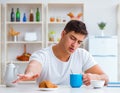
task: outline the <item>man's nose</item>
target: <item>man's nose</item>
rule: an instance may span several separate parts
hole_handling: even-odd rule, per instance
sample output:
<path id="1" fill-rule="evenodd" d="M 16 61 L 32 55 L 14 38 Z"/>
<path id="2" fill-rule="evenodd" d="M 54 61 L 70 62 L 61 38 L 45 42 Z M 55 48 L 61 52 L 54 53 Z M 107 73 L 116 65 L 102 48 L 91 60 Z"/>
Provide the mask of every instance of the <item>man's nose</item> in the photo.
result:
<path id="1" fill-rule="evenodd" d="M 75 41 L 71 44 L 75 47 L 79 45 L 78 44 L 77 41 Z"/>

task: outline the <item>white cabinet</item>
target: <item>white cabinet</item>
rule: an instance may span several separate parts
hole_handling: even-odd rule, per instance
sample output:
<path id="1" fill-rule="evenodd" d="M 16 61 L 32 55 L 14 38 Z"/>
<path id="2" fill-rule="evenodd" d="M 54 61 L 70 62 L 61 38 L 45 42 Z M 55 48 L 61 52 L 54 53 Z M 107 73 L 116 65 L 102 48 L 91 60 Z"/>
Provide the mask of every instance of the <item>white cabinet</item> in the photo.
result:
<path id="1" fill-rule="evenodd" d="M 46 21 L 46 46 L 49 46 L 50 44 L 57 43 L 59 40 L 61 36 L 61 32 L 63 31 L 65 25 L 70 19 L 70 18 L 67 14 L 71 12 L 72 13 L 73 13 L 75 17 L 76 15 L 77 17 L 78 13 L 82 13 L 82 15 L 80 19 L 81 20 L 83 21 L 84 13 L 84 4 L 82 3 L 49 3 L 47 4 L 46 13 L 46 18 L 47 16 Z"/>
<path id="2" fill-rule="evenodd" d="M 31 54 L 35 51 L 54 43 L 56 43 L 59 41 L 60 37 L 65 25 L 70 19 L 67 14 L 71 12 L 76 16 L 80 13 L 82 13 L 82 15 L 80 19 L 81 20 L 83 21 L 84 13 L 84 4 L 82 3 L 48 3 L 45 8 L 43 5 L 43 3 L 6 3 L 5 8 L 5 47 L 5 64 L 4 71 L 6 68 L 6 64 L 10 62 L 11 62 L 15 63 L 18 68 L 19 72 L 20 73 L 24 73 L 24 71 L 28 62 L 24 61 L 20 61 L 16 59 L 16 57 L 22 55 L 24 52 L 24 47 L 26 44 L 26 52 Z M 11 22 L 10 16 L 11 16 L 12 7 L 14 9 L 15 17 L 16 15 L 17 8 L 19 8 L 20 14 L 20 22 L 15 22 L 17 21 Z M 39 8 L 40 14 L 40 21 L 38 22 L 35 21 L 35 15 L 37 8 Z M 29 21 L 30 10 L 32 9 L 34 16 L 34 21 L 32 22 Z M 10 34 L 10 30 L 11 31 L 19 32 L 19 35 L 15 36 L 11 36 Z M 27 20 L 26 22 L 23 22 L 23 17 L 25 12 Z M 50 34 L 51 32 L 53 37 L 55 37 L 54 40 L 50 40 L 49 36 Z M 31 41 L 26 41 L 29 39 L 31 40 L 34 36 L 34 40 L 36 38 L 35 35 L 37 36 L 37 40 Z M 30 35 L 30 33 L 34 33 L 30 36 L 32 37 L 28 36 L 28 37 L 25 41 L 25 38 L 26 34 Z M 53 22 L 49 21 L 51 20 L 49 19 L 53 17 L 56 20 Z M 43 8 L 47 9 L 46 10 L 45 12 Z M 47 15 L 44 15 L 45 14 Z M 54 34 L 56 35 L 53 35 Z"/>
<path id="3" fill-rule="evenodd" d="M 92 36 L 90 37 L 89 38 L 89 48 L 90 50 L 89 51 L 94 55 L 117 55 L 117 37 L 115 36 L 103 36 L 105 37 L 98 36 L 94 36 L 96 37 Z"/>
<path id="4" fill-rule="evenodd" d="M 118 81 L 118 49 L 117 36 L 89 36 L 89 51 L 93 56 L 98 63 L 104 71 L 109 77 L 110 81 Z"/>
<path id="5" fill-rule="evenodd" d="M 95 60 L 97 61 L 100 66 L 109 77 L 110 81 L 111 82 L 118 81 L 118 66 L 117 57 L 115 56 L 104 56 L 100 57 L 98 56 L 94 56 Z"/>
<path id="6" fill-rule="evenodd" d="M 19 66 L 20 72 L 21 73 L 25 72 L 24 71 L 24 69 L 26 65 L 22 63 L 28 63 L 25 61 L 20 61 L 16 59 L 18 55 L 19 56 L 22 55 L 24 52 L 24 47 L 26 44 L 26 52 L 31 54 L 35 51 L 44 47 L 44 33 L 43 29 L 44 31 L 43 18 L 43 4 L 41 3 L 6 3 L 5 10 L 5 59 L 6 57 L 5 61 L 6 63 L 13 62 L 17 65 Z M 15 22 L 17 21 L 11 22 L 10 20 L 10 16 L 12 8 L 14 9 L 15 16 L 16 16 L 16 12 L 17 8 L 19 8 L 20 14 L 20 22 Z M 38 22 L 37 23 L 35 19 L 37 8 L 39 8 L 40 14 L 40 21 Z M 34 17 L 33 16 L 34 20 L 35 21 L 30 22 L 29 20 L 30 10 L 32 9 Z M 15 37 L 11 35 L 10 36 L 10 31 L 12 31 L 12 27 L 14 31 L 19 32 L 19 36 L 18 34 L 17 37 Z M 30 39 L 30 41 L 25 40 L 25 37 L 26 33 L 32 33 L 28 36 Z M 23 22 L 23 16 L 25 12 L 27 21 L 25 22 Z M 36 34 L 37 40 L 33 40 L 33 41 L 31 40 Z"/>

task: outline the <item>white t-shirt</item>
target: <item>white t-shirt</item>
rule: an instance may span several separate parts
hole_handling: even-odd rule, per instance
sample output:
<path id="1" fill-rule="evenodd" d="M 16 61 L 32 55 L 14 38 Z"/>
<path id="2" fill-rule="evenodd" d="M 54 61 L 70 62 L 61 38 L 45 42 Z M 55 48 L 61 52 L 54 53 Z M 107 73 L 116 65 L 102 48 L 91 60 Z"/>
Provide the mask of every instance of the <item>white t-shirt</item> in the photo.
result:
<path id="1" fill-rule="evenodd" d="M 72 54 L 67 62 L 63 62 L 56 57 L 53 52 L 52 47 L 52 46 L 45 48 L 37 51 L 32 54 L 30 58 L 30 60 L 36 60 L 42 64 L 42 71 L 39 78 L 37 80 L 38 85 L 39 83 L 40 82 L 44 80 L 49 80 L 55 84 L 61 84 L 65 85 L 69 84 L 69 77 L 72 72 L 75 73 L 82 73 L 96 64 L 96 63 L 92 56 L 84 49 L 80 48 L 76 49 L 76 51 Z"/>

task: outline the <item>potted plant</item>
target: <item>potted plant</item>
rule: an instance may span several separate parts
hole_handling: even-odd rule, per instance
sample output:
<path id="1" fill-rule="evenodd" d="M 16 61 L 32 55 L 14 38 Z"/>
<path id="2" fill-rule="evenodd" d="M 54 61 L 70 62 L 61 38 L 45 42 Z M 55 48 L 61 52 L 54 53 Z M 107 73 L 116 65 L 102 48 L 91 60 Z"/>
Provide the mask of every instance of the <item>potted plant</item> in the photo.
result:
<path id="1" fill-rule="evenodd" d="M 106 26 L 106 23 L 105 22 L 102 22 L 98 23 L 98 26 L 101 31 L 101 35 L 104 36 L 104 30 Z"/>
<path id="2" fill-rule="evenodd" d="M 50 41 L 54 42 L 55 40 L 55 31 L 51 30 L 49 33 L 49 41 Z"/>

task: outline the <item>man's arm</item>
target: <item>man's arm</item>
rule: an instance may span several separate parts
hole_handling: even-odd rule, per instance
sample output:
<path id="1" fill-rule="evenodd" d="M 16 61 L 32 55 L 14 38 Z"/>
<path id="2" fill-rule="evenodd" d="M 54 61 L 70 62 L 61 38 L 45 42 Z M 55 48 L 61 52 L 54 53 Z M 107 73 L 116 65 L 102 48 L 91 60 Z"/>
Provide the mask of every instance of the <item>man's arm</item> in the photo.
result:
<path id="1" fill-rule="evenodd" d="M 25 71 L 25 74 L 33 73 L 34 74 L 40 74 L 42 69 L 42 67 L 41 63 L 34 60 L 32 60 L 28 65 Z"/>
<path id="2" fill-rule="evenodd" d="M 90 68 L 91 69 L 86 70 L 84 75 L 83 76 L 83 81 L 85 85 L 90 85 L 90 80 L 105 80 L 105 85 L 106 85 L 108 81 L 108 77 L 102 70 L 99 66 L 100 65 L 96 65 Z"/>
<path id="3" fill-rule="evenodd" d="M 42 65 L 40 64 L 41 63 L 34 60 L 32 60 L 28 65 L 25 71 L 25 74 L 21 74 L 17 75 L 20 77 L 16 80 L 12 82 L 15 83 L 16 83 L 20 81 L 25 81 L 34 80 L 39 77 L 42 69 Z"/>

